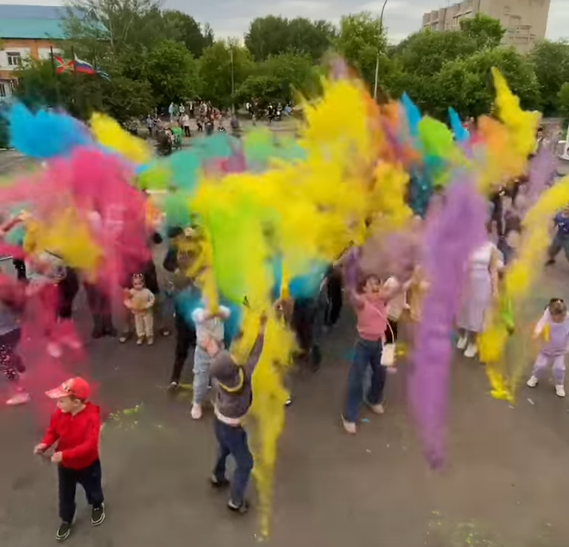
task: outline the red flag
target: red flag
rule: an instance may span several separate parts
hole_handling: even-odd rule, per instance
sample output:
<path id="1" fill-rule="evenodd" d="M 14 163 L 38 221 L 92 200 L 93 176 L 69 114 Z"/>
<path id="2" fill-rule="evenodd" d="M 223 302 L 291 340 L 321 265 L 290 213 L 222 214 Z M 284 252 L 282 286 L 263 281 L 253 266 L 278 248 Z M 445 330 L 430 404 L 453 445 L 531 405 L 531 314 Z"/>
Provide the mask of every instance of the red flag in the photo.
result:
<path id="1" fill-rule="evenodd" d="M 55 66 L 55 70 L 57 74 L 61 74 L 65 72 L 73 70 L 73 61 L 69 61 L 65 60 L 60 56 L 55 56 L 54 58 Z"/>

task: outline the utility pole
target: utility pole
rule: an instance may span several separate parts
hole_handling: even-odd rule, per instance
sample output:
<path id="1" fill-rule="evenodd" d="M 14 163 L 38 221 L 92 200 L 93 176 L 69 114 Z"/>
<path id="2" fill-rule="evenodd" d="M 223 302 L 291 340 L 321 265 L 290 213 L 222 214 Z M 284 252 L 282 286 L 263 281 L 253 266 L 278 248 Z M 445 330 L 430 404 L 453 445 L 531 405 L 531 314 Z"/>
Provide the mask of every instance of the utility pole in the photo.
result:
<path id="1" fill-rule="evenodd" d="M 378 101 L 377 99 L 379 72 L 380 52 L 378 47 L 376 59 L 375 77 L 374 88 L 374 100 Z M 388 0 L 384 0 L 384 4 L 383 4 L 380 16 L 380 25 L 381 33 L 383 36 L 383 26 L 384 14 L 385 10 Z"/>

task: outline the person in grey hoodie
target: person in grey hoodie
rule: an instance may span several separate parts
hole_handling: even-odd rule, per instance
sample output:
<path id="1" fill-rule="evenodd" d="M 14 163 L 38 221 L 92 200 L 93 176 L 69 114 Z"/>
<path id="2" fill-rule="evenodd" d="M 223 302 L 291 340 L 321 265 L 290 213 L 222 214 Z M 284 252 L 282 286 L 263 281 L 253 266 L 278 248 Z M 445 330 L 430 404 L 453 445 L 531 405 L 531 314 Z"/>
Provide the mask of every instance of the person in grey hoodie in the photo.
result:
<path id="1" fill-rule="evenodd" d="M 211 480 L 213 487 L 220 488 L 230 485 L 226 475 L 226 463 L 228 456 L 232 455 L 236 462 L 236 468 L 231 485 L 231 495 L 227 505 L 230 510 L 239 513 L 245 513 L 248 509 L 248 503 L 244 497 L 253 467 L 253 458 L 248 445 L 247 434 L 241 423 L 252 403 L 251 377 L 260 358 L 264 344 L 264 331 L 265 319 L 262 319 L 259 334 L 249 356 L 244 364 L 238 364 L 236 357 L 229 351 L 223 350 L 216 355 L 212 362 L 210 370 L 215 395 L 214 404 L 215 419 L 214 426 L 218 447 L 218 455 Z"/>

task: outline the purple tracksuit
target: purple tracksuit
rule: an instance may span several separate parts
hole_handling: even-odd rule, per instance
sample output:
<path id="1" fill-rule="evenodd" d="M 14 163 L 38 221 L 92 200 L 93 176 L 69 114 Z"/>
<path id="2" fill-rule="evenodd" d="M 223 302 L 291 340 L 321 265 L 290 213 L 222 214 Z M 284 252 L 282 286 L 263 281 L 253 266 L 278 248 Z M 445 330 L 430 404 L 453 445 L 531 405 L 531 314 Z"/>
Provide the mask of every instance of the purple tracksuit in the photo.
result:
<path id="1" fill-rule="evenodd" d="M 569 339 L 569 313 L 563 321 L 559 323 L 552 321 L 550 313 L 547 309 L 536 327 L 536 333 L 541 333 L 547 325 L 549 332 L 548 340 L 545 341 L 537 357 L 533 370 L 533 376 L 539 379 L 551 361 L 553 361 L 553 374 L 555 385 L 563 385 L 565 377 L 565 356 L 568 351 Z"/>

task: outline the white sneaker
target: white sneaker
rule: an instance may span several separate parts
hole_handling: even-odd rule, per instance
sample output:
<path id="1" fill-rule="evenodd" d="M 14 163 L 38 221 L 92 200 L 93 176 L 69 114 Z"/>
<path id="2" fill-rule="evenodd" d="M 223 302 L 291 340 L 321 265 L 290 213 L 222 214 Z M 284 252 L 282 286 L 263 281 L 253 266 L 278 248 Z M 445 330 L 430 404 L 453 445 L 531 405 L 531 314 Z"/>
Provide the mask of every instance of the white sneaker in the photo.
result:
<path id="1" fill-rule="evenodd" d="M 22 391 L 17 393 L 9 399 L 6 401 L 6 405 L 11 406 L 23 405 L 28 403 L 30 401 L 31 397 L 27 392 Z"/>
<path id="2" fill-rule="evenodd" d="M 197 420 L 201 419 L 203 414 L 202 410 L 202 406 L 199 404 L 193 403 L 191 411 L 191 415 L 192 419 Z"/>
<path id="3" fill-rule="evenodd" d="M 457 345 L 456 344 L 457 349 L 461 350 L 462 352 L 466 347 L 468 342 L 468 338 L 466 336 L 462 336 L 458 338 Z"/>
<path id="4" fill-rule="evenodd" d="M 526 385 L 531 388 L 535 388 L 538 384 L 538 378 L 532 375 L 528 380 L 526 384 Z"/>
<path id="5" fill-rule="evenodd" d="M 464 356 L 468 358 L 473 358 L 477 355 L 478 351 L 478 348 L 476 344 L 472 343 L 469 343 L 464 353 Z"/>
<path id="6" fill-rule="evenodd" d="M 62 350 L 58 343 L 51 342 L 47 344 L 47 351 L 50 356 L 57 359 L 62 357 Z"/>
<path id="7" fill-rule="evenodd" d="M 564 398 L 566 395 L 565 388 L 564 390 L 564 385 L 556 385 L 555 387 L 556 395 L 559 397 Z"/>
<path id="8" fill-rule="evenodd" d="M 375 405 L 370 405 L 370 408 L 375 414 L 380 415 L 384 414 L 385 410 L 385 409 L 382 403 Z"/>
<path id="9" fill-rule="evenodd" d="M 347 433 L 351 435 L 355 435 L 357 432 L 357 427 L 355 423 L 346 421 L 344 417 L 343 416 L 341 417 L 344 428 Z"/>

